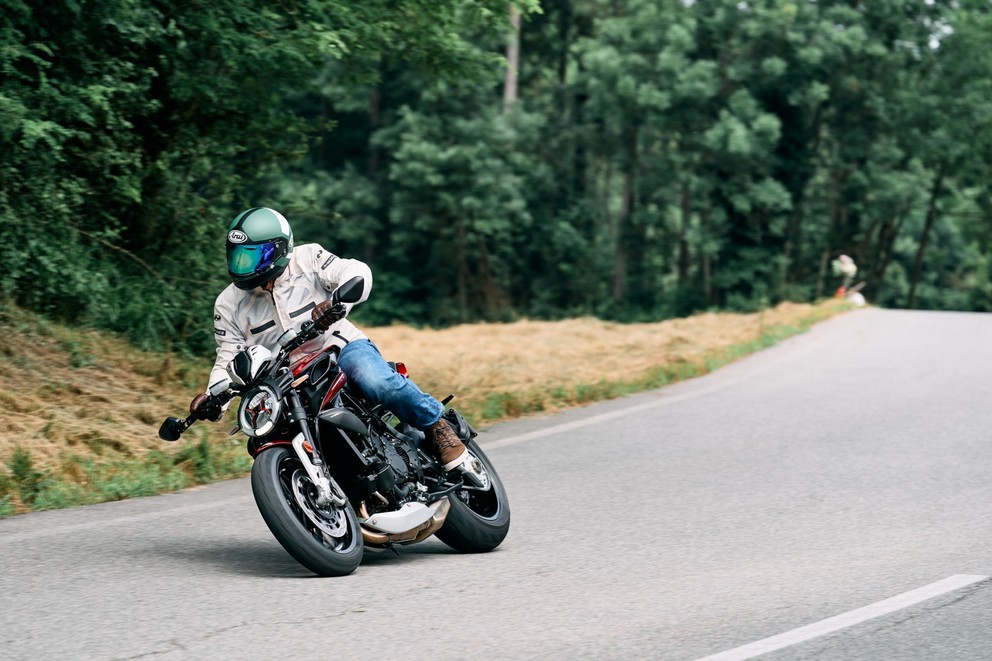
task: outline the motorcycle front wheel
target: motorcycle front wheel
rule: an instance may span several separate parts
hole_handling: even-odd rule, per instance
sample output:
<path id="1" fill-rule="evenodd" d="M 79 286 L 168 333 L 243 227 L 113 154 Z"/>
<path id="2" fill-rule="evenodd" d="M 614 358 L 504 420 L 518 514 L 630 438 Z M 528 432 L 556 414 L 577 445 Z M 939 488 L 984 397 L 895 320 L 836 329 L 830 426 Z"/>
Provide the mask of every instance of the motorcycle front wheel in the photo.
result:
<path id="1" fill-rule="evenodd" d="M 465 553 L 489 552 L 499 546 L 508 533 L 510 522 L 510 511 L 507 495 L 501 481 L 489 459 L 474 440 L 470 440 L 465 443 L 469 451 L 482 465 L 490 481 L 486 489 L 466 488 L 449 496 L 451 507 L 443 525 L 436 533 L 436 537 L 455 550 Z"/>
<path id="2" fill-rule="evenodd" d="M 316 503 L 317 490 L 293 449 L 289 446 L 279 445 L 265 450 L 255 458 L 251 476 L 252 489 L 258 509 L 271 532 L 290 555 L 306 568 L 321 576 L 341 576 L 353 573 L 363 559 L 363 539 L 356 515 L 349 502 L 340 507 L 320 506 Z"/>

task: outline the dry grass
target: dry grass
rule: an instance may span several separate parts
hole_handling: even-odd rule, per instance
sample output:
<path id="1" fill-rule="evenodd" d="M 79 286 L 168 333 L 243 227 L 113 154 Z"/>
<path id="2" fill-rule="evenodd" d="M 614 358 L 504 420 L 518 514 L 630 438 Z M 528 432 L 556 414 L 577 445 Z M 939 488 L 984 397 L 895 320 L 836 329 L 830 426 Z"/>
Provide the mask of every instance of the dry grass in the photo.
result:
<path id="1" fill-rule="evenodd" d="M 8 310 L 4 316 L 0 338 L 0 377 L 4 384 L 4 392 L 0 394 L 4 421 L 0 428 L 0 461 L 8 460 L 15 445 L 29 448 L 36 459 L 44 463 L 56 461 L 67 449 L 79 454 L 101 454 L 107 449 L 127 456 L 142 455 L 150 448 L 163 445 L 157 438 L 158 425 L 168 412 L 180 412 L 189 401 L 175 382 L 182 382 L 184 374 L 177 370 L 173 356 L 142 352 L 113 337 L 93 331 L 61 327 L 24 312 Z"/>
<path id="2" fill-rule="evenodd" d="M 199 425 L 182 444 L 166 444 L 157 437 L 158 426 L 166 416 L 183 414 L 191 397 L 210 367 L 205 361 L 186 361 L 171 355 L 143 352 L 110 334 L 58 325 L 31 313 L 7 307 L 0 311 L 0 399 L 0 514 L 144 495 L 201 483 L 242 471 L 250 463 L 242 447 L 227 440 L 226 426 Z M 203 443 L 217 449 L 204 454 Z"/>
<path id="3" fill-rule="evenodd" d="M 754 349 L 769 343 L 764 340 L 776 335 L 788 335 L 846 308 L 839 301 L 828 301 L 818 305 L 789 303 L 756 314 L 710 313 L 655 323 L 619 324 L 588 318 L 551 322 L 525 320 L 507 324 L 473 324 L 438 330 L 420 330 L 405 326 L 371 328 L 366 331 L 388 358 L 405 361 L 418 384 L 436 395 L 457 394 L 456 406 L 490 420 L 518 413 L 553 410 L 613 394 L 619 394 L 705 372 L 749 351 L 736 349 Z"/>
<path id="4" fill-rule="evenodd" d="M 419 386 L 437 395 L 458 394 L 455 405 L 477 423 L 610 397 L 699 374 L 845 309 L 843 305 L 830 300 L 817 306 L 787 303 L 758 314 L 713 313 L 657 323 L 621 325 L 587 318 L 555 322 L 522 321 L 508 324 L 474 324 L 439 330 L 420 330 L 405 326 L 367 328 L 367 332 L 388 358 L 406 362 Z M 89 475 L 79 467 L 86 462 L 118 465 L 174 457 L 191 443 L 165 444 L 157 438 L 158 426 L 167 415 L 181 415 L 208 372 L 209 362 L 143 352 L 108 334 L 59 326 L 27 312 L 9 308 L 0 312 L 0 376 L 5 388 L 0 394 L 0 488 L 5 478 L 12 494 L 12 463 L 17 447 L 30 452 L 33 469 L 46 476 L 60 476 L 83 489 Z M 226 436 L 227 425 L 197 425 L 188 437 L 244 454 Z M 14 494 L 12 506 L 16 512 L 27 508 Z"/>

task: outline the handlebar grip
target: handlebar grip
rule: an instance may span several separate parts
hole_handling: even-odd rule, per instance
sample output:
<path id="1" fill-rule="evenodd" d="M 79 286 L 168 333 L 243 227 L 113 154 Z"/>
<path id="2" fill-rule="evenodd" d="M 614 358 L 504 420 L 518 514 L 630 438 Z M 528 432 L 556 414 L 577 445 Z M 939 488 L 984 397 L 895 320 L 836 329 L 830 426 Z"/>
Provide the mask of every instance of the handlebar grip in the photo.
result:
<path id="1" fill-rule="evenodd" d="M 200 405 L 187 419 L 188 423 L 187 428 L 194 422 L 198 420 L 219 420 L 222 415 L 222 407 L 235 395 L 230 391 L 225 391 L 216 395 L 208 394 L 208 397 Z M 210 416 L 216 413 L 221 415 L 215 418 Z"/>

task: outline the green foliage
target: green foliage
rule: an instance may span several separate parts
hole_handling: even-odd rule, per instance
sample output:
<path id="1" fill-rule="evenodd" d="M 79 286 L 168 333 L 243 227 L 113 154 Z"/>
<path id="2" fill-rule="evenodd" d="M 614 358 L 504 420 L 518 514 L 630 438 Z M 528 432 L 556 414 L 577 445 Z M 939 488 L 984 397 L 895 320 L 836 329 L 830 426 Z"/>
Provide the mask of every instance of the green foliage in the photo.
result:
<path id="1" fill-rule="evenodd" d="M 484 31 L 502 23 L 503 2 L 299 2 L 290 7 L 229 1 L 192 5 L 176 12 L 170 3 L 114 0 L 83 7 L 77 3 L 6 3 L 0 25 L 0 145 L 5 155 L 0 171 L 0 285 L 20 303 L 61 318 L 98 324 L 127 333 L 142 346 L 179 346 L 203 351 L 212 344 L 208 320 L 214 295 L 223 287 L 222 229 L 238 209 L 251 204 L 252 186 L 268 173 L 288 168 L 305 152 L 307 135 L 322 124 L 298 113 L 287 100 L 312 88 L 327 62 L 335 62 L 343 81 L 361 86 L 379 75 L 374 64 L 388 53 L 423 70 L 445 69 L 452 79 L 469 80 L 491 67 L 494 57 L 470 45 L 462 36 L 467 30 Z"/>
<path id="2" fill-rule="evenodd" d="M 840 283 L 827 267 L 841 252 L 855 257 L 869 300 L 889 305 L 988 310 L 992 245 L 992 52 L 987 46 L 992 17 L 985 3 L 796 1 L 555 0 L 523 2 L 518 99 L 510 108 L 501 102 L 509 5 L 492 0 L 248 3 L 225 0 L 176 8 L 160 1 L 111 0 L 96 4 L 6 2 L 0 25 L 0 291 L 45 314 L 120 331 L 142 346 L 206 353 L 213 345 L 209 319 L 213 299 L 224 285 L 223 228 L 244 207 L 267 203 L 288 213 L 299 238 L 369 262 L 376 273 L 375 293 L 357 312 L 364 323 L 434 323 L 595 314 L 623 320 L 651 319 L 722 307 L 749 311 L 788 298 L 810 299 L 828 294 Z"/>
<path id="3" fill-rule="evenodd" d="M 18 447 L 10 458 L 8 471 L 0 471 L 0 517 L 12 514 L 14 500 L 31 510 L 55 509 L 157 494 L 244 475 L 250 471 L 251 460 L 241 444 L 226 446 L 210 445 L 204 437 L 197 441 L 184 444 L 174 456 L 155 451 L 142 458 L 128 456 L 109 450 L 98 461 L 70 456 L 65 459 L 62 468 L 42 471 L 36 468 L 30 451 Z"/>
<path id="4" fill-rule="evenodd" d="M 30 505 L 34 502 L 45 485 L 44 474 L 35 468 L 29 451 L 17 446 L 10 461 L 10 484 L 16 489 L 22 501 Z"/>

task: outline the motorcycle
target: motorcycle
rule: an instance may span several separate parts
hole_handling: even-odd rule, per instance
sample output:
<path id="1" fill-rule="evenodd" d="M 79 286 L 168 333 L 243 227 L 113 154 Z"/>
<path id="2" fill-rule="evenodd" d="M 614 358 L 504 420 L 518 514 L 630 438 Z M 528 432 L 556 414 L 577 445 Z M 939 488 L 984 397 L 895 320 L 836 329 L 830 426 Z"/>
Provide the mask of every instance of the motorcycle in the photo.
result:
<path id="1" fill-rule="evenodd" d="M 227 367 L 228 378 L 210 387 L 206 404 L 186 419 L 171 417 L 164 421 L 158 433 L 163 440 L 175 441 L 208 410 L 216 410 L 238 396 L 237 425 L 231 432 L 247 434 L 247 450 L 254 460 L 250 483 L 257 507 L 269 529 L 288 553 L 307 569 L 323 577 L 351 574 L 360 564 L 365 548 L 385 548 L 418 543 L 433 535 L 458 552 L 489 552 L 501 543 L 509 530 L 510 512 L 506 492 L 492 464 L 475 440 L 477 433 L 453 407 L 443 415 L 469 451 L 469 459 L 446 473 L 424 433 L 400 421 L 395 415 L 366 399 L 338 368 L 335 349 L 317 351 L 290 362 L 293 352 L 323 333 L 318 327 L 323 318 L 303 324 L 299 333 L 290 329 L 279 338 L 276 354 L 260 345 L 250 346 L 236 355 Z M 333 306 L 324 316 L 343 315 L 343 304 L 358 302 L 363 289 L 363 279 L 356 276 L 331 293 Z M 408 377 L 403 363 L 389 363 L 402 376 Z M 451 396 L 441 402 L 447 407 Z"/>

